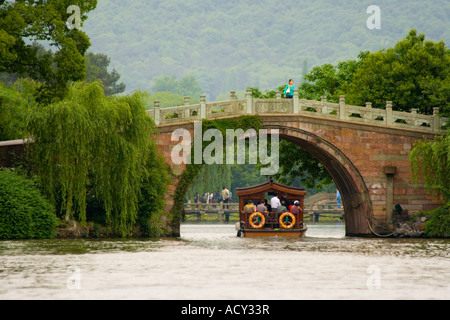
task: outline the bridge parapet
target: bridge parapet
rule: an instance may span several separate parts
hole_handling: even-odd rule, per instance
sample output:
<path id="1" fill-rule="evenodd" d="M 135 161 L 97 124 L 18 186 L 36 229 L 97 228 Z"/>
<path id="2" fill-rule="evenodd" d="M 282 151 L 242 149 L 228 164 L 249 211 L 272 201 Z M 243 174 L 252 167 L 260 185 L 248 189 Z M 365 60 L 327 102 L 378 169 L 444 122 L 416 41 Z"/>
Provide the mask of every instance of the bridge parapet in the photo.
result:
<path id="1" fill-rule="evenodd" d="M 410 112 L 393 111 L 391 101 L 386 101 L 386 109 L 373 108 L 371 102 L 367 102 L 365 106 L 346 105 L 345 96 L 340 96 L 340 103 L 327 102 L 325 96 L 319 101 L 299 99 L 298 89 L 294 91 L 294 99 L 282 99 L 279 92 L 276 99 L 256 99 L 252 97 L 252 92 L 248 89 L 245 99 L 237 99 L 233 90 L 230 94 L 230 100 L 217 102 L 206 102 L 206 96 L 201 96 L 201 103 L 191 105 L 189 97 L 185 97 L 185 103 L 181 106 L 166 108 L 160 108 L 159 101 L 155 101 L 154 109 L 147 111 L 148 115 L 159 125 L 198 121 L 202 119 L 213 119 L 237 115 L 250 114 L 299 114 L 326 118 L 385 126 L 433 132 L 443 132 L 442 127 L 448 122 L 448 118 L 440 117 L 438 108 L 434 108 L 433 115 L 418 114 L 415 108 Z"/>

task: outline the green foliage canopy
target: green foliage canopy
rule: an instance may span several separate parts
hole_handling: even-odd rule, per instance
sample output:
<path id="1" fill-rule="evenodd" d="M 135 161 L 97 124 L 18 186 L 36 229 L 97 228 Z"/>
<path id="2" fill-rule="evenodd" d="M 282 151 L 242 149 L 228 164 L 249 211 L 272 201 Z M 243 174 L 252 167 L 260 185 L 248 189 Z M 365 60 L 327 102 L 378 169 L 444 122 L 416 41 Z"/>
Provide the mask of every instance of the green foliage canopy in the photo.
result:
<path id="1" fill-rule="evenodd" d="M 347 103 L 355 105 L 364 106 L 366 102 L 372 102 L 374 108 L 385 108 L 386 101 L 393 101 L 393 110 L 410 112 L 412 108 L 417 108 L 419 113 L 426 114 L 432 114 L 435 107 L 440 108 L 440 113 L 446 115 L 450 114 L 450 51 L 443 42 L 425 41 L 425 36 L 412 29 L 405 38 L 397 42 L 395 46 L 388 49 L 375 52 L 364 51 L 360 53 L 357 60 L 350 60 L 341 62 L 336 65 L 326 64 L 319 67 L 315 67 L 304 77 L 307 81 L 300 86 L 299 93 L 302 98 L 318 100 L 325 95 L 329 101 L 338 102 L 340 95 L 346 95 Z"/>
<path id="2" fill-rule="evenodd" d="M 437 136 L 435 141 L 429 141 L 425 140 L 416 142 L 413 149 L 410 154 L 411 167 L 414 181 L 417 183 L 424 183 L 425 188 L 432 193 L 440 192 L 446 201 L 450 201 L 450 130 L 444 136 Z"/>
<path id="3" fill-rule="evenodd" d="M 22 95 L 14 88 L 6 88 L 5 85 L 0 82 L 0 141 L 13 140 L 24 138 L 23 133 L 24 133 L 28 104 L 26 98 Z"/>
<path id="4" fill-rule="evenodd" d="M 148 176 L 147 166 L 150 157 L 155 156 L 156 148 L 150 134 L 155 130 L 154 123 L 146 114 L 141 93 L 136 91 L 133 95 L 117 97 L 113 96 L 105 97 L 101 84 L 96 82 L 88 84 L 77 83 L 70 87 L 67 97 L 63 100 L 42 108 L 35 108 L 31 114 L 28 128 L 34 142 L 30 146 L 37 172 L 44 191 L 66 219 L 74 218 L 84 223 L 86 219 L 86 194 L 94 195 L 100 200 L 105 211 L 107 223 L 112 225 L 116 231 L 124 235 L 128 234 L 135 223 L 139 212 L 139 199 L 141 184 Z"/>
<path id="5" fill-rule="evenodd" d="M 54 208 L 41 194 L 39 189 L 33 181 L 22 176 L 14 171 L 3 169 L 0 172 L 0 239 L 41 239 L 52 238 L 54 234 L 54 228 L 56 224 L 56 217 Z"/>
<path id="6" fill-rule="evenodd" d="M 113 95 L 124 92 L 126 87 L 124 83 L 118 83 L 120 76 L 118 72 L 114 68 L 111 73 L 107 70 L 110 64 L 110 59 L 107 55 L 100 53 L 96 54 L 89 52 L 85 55 L 86 65 L 86 81 L 91 82 L 98 80 L 102 82 L 104 87 L 104 91 L 106 96 Z"/>
<path id="7" fill-rule="evenodd" d="M 425 34 L 418 35 L 416 29 L 411 29 L 405 38 L 399 41 L 394 47 L 376 52 L 360 55 L 361 60 L 353 75 L 353 79 L 348 89 L 348 99 L 351 104 L 363 105 L 367 102 L 372 102 L 374 107 L 384 108 L 386 101 L 393 101 L 395 110 L 408 112 L 413 108 L 418 108 L 419 112 L 425 114 L 432 114 L 434 106 L 440 108 L 442 113 L 448 113 L 450 109 L 450 51 L 443 42 L 425 41 Z"/>
<path id="8" fill-rule="evenodd" d="M 55 98 L 60 98 L 64 95 L 68 81 L 84 80 L 86 73 L 84 60 L 83 56 L 91 44 L 88 37 L 82 30 L 68 28 L 66 23 L 70 16 L 67 12 L 67 8 L 71 5 L 77 5 L 80 9 L 81 22 L 87 19 L 86 13 L 96 8 L 97 0 L 65 0 L 43 1 L 18 0 L 13 2 L 3 1 L 0 5 L 0 72 L 4 72 L 34 79 L 42 82 L 41 92 L 43 103 Z M 48 53 L 38 55 L 38 48 L 30 44 L 36 41 L 46 41 L 57 50 L 54 54 Z"/>

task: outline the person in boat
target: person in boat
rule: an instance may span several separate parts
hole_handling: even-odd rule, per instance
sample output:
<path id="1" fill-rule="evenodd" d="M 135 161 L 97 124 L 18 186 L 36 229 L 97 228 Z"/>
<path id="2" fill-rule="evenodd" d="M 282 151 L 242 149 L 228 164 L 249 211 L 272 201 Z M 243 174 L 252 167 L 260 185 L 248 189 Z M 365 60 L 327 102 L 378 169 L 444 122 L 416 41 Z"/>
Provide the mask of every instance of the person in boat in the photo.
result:
<path id="1" fill-rule="evenodd" d="M 267 208 L 262 201 L 259 201 L 257 206 L 256 208 L 256 212 L 263 213 L 261 214 L 266 214 L 268 213 L 268 209 Z"/>
<path id="2" fill-rule="evenodd" d="M 246 205 L 244 207 L 244 212 L 247 213 L 251 213 L 256 212 L 256 207 L 251 200 L 248 200 Z"/>
<path id="3" fill-rule="evenodd" d="M 284 199 L 282 202 L 281 200 L 281 205 L 277 207 L 277 212 L 280 213 L 288 212 L 288 208 L 287 210 L 286 206 Z"/>
<path id="4" fill-rule="evenodd" d="M 264 205 L 267 209 L 268 212 L 271 212 L 271 206 L 272 205 L 268 204 L 268 200 L 266 199 L 264 199 Z"/>
<path id="5" fill-rule="evenodd" d="M 295 215 L 300 214 L 304 213 L 303 212 L 300 206 L 299 207 L 300 203 L 300 202 L 296 200 L 294 203 L 295 204 L 291 207 L 290 212 Z"/>
<path id="6" fill-rule="evenodd" d="M 277 195 L 274 195 L 271 199 L 271 207 L 272 211 L 277 211 L 277 209 L 281 204 L 281 203 Z"/>

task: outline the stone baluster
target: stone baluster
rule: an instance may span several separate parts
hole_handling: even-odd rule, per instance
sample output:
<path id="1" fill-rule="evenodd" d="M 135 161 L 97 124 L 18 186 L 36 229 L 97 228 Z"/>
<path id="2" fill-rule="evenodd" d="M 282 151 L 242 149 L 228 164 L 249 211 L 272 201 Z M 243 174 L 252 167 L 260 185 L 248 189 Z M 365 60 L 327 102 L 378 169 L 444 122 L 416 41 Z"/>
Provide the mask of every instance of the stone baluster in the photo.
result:
<path id="1" fill-rule="evenodd" d="M 299 94 L 298 89 L 296 89 L 294 90 L 293 103 L 293 112 L 294 114 L 298 114 L 300 111 L 299 98 Z"/>
<path id="2" fill-rule="evenodd" d="M 327 101 L 327 100 L 326 96 L 321 96 L 321 113 L 323 114 L 327 114 L 327 106 L 326 108 L 325 104 Z"/>
<path id="3" fill-rule="evenodd" d="M 160 123 L 160 101 L 154 101 L 154 121 L 156 125 L 159 125 Z"/>
<path id="4" fill-rule="evenodd" d="M 247 114 L 252 114 L 253 112 L 253 100 L 252 93 L 251 89 L 247 89 L 246 96 L 247 103 L 247 107 L 246 110 Z"/>
<path id="5" fill-rule="evenodd" d="M 386 125 L 388 126 L 392 126 L 393 124 L 393 116 L 392 101 L 387 101 L 386 104 Z"/>
<path id="6" fill-rule="evenodd" d="M 415 127 L 418 123 L 419 122 L 416 116 L 417 116 L 417 113 L 418 109 L 416 108 L 412 108 L 411 110 L 411 114 L 414 115 L 413 125 L 414 123 Z"/>
<path id="7" fill-rule="evenodd" d="M 276 99 L 279 99 L 277 100 L 281 99 L 281 93 L 282 92 L 278 91 L 276 93 Z"/>
<path id="8" fill-rule="evenodd" d="M 190 118 L 191 114 L 190 113 L 190 107 L 189 109 L 190 103 L 190 98 L 189 96 L 185 96 L 184 99 L 184 106 L 186 107 L 185 112 L 185 118 Z"/>
<path id="9" fill-rule="evenodd" d="M 234 91 L 230 91 L 230 100 L 236 100 L 236 92 Z"/>
<path id="10" fill-rule="evenodd" d="M 341 95 L 340 97 L 339 104 L 339 115 L 341 120 L 345 120 L 347 118 L 346 115 L 346 108 L 345 95 Z"/>
<path id="11" fill-rule="evenodd" d="M 433 131 L 439 131 L 440 129 L 440 124 L 439 109 L 438 107 L 434 107 L 433 110 Z"/>
<path id="12" fill-rule="evenodd" d="M 373 116 L 372 109 L 372 102 L 366 102 L 366 110 L 367 108 L 366 116 L 364 118 L 371 120 L 372 120 Z"/>
<path id="13" fill-rule="evenodd" d="M 206 107 L 206 95 L 201 95 L 200 102 L 201 107 L 200 108 L 200 113 L 201 119 L 205 119 L 207 118 Z"/>

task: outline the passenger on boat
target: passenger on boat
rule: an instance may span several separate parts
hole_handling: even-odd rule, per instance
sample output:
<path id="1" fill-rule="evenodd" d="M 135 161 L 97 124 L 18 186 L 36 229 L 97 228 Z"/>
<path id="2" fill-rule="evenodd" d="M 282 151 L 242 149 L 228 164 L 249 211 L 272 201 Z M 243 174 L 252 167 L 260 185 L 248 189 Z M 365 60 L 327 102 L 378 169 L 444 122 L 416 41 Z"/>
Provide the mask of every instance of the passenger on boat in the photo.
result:
<path id="1" fill-rule="evenodd" d="M 299 201 L 295 201 L 294 204 L 291 209 L 290 212 L 294 214 L 301 214 L 303 213 L 302 208 L 298 205 L 300 205 Z"/>
<path id="2" fill-rule="evenodd" d="M 264 199 L 264 204 L 266 207 L 268 212 L 271 212 L 271 206 L 272 205 L 268 204 L 268 200 L 266 199 Z"/>
<path id="3" fill-rule="evenodd" d="M 250 200 L 246 202 L 248 203 L 244 206 L 244 212 L 247 213 L 251 213 L 256 212 L 256 208 L 251 200 Z"/>
<path id="4" fill-rule="evenodd" d="M 288 210 L 285 205 L 285 201 L 283 201 L 285 200 L 281 201 L 281 205 L 277 207 L 277 212 L 279 213 L 283 213 L 288 211 Z"/>
<path id="5" fill-rule="evenodd" d="M 257 206 L 256 208 L 256 212 L 263 213 L 261 214 L 266 214 L 268 213 L 268 209 L 267 208 L 262 202 L 263 201 L 259 201 Z"/>
<path id="6" fill-rule="evenodd" d="M 275 196 L 271 198 L 271 207 L 272 211 L 277 211 L 278 206 L 282 205 L 281 204 L 279 199 L 277 195 L 273 195 Z"/>

